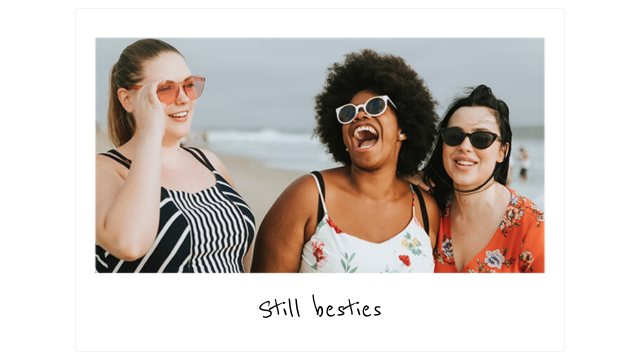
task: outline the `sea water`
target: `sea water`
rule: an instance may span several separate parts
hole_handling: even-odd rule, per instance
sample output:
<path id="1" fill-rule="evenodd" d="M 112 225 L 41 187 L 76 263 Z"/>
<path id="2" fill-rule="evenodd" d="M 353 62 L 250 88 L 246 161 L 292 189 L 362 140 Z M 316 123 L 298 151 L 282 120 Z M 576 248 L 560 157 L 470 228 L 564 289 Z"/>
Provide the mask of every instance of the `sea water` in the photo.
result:
<path id="1" fill-rule="evenodd" d="M 511 147 L 510 163 L 512 168 L 510 180 L 508 186 L 523 196 L 528 198 L 544 211 L 545 207 L 545 186 L 545 156 L 544 127 L 536 128 L 513 128 L 513 137 Z M 524 181 L 519 178 L 521 167 L 517 159 L 520 152 L 520 148 L 524 148 L 530 158 L 530 166 L 527 172 L 527 177 Z"/>
<path id="2" fill-rule="evenodd" d="M 273 129 L 261 129 L 252 131 L 229 130 L 211 131 L 206 132 L 209 148 L 214 152 L 240 156 L 260 161 L 266 167 L 288 170 L 293 170 L 308 173 L 315 170 L 322 170 L 342 166 L 334 162 L 331 155 L 327 154 L 325 148 L 316 137 L 312 137 L 311 132 L 289 132 Z M 514 129 L 514 135 L 511 148 L 512 153 L 511 158 L 512 173 L 509 187 L 532 201 L 544 211 L 544 134 L 542 128 L 534 129 Z M 525 149 L 529 155 L 531 164 L 525 182 L 519 178 L 520 168 L 517 158 L 521 147 Z"/>
<path id="3" fill-rule="evenodd" d="M 241 156 L 257 160 L 267 167 L 289 170 L 308 172 L 341 166 L 332 160 L 331 156 L 325 152 L 325 148 L 316 137 L 312 137 L 311 132 L 302 133 L 298 132 L 284 132 L 273 129 L 263 129 L 255 131 L 238 131 L 234 130 L 212 131 L 207 132 L 207 140 L 212 151 Z"/>

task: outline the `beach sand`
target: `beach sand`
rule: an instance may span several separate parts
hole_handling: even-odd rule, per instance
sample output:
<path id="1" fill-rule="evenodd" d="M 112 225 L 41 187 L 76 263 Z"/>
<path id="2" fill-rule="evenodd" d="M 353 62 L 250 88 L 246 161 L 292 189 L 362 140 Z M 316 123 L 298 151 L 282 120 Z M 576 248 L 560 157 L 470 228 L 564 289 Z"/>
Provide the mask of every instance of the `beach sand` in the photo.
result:
<path id="1" fill-rule="evenodd" d="M 258 229 L 264 217 L 272 205 L 286 187 L 297 178 L 305 174 L 301 172 L 268 168 L 262 165 L 259 161 L 234 155 L 230 155 L 217 152 L 216 154 L 227 168 L 231 176 L 236 189 L 245 200 L 253 211 L 256 219 L 256 230 Z M 105 152 L 113 147 L 108 143 L 106 135 L 97 129 L 96 134 L 96 153 Z M 201 148 L 208 148 L 205 142 L 193 140 L 186 143 L 185 146 L 193 146 Z"/>

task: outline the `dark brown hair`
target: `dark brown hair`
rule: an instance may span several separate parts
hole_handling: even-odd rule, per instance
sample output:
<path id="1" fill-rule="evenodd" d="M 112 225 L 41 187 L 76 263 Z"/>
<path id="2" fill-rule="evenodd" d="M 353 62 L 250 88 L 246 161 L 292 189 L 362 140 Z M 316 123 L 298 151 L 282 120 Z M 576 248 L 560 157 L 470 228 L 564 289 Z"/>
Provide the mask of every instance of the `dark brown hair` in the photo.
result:
<path id="1" fill-rule="evenodd" d="M 431 193 L 436 200 L 441 211 L 445 210 L 448 196 L 451 191 L 457 191 L 461 193 L 473 193 L 480 190 L 493 179 L 500 184 L 505 185 L 508 174 L 511 149 L 509 148 L 505 155 L 504 160 L 500 163 L 496 163 L 491 176 L 481 185 L 475 189 L 465 191 L 454 189 L 453 181 L 445 170 L 442 156 L 443 152 L 443 139 L 439 135 L 435 149 L 424 170 L 424 180 L 426 184 L 433 184 Z M 443 119 L 439 125 L 439 130 L 447 127 L 450 119 L 455 112 L 462 107 L 472 107 L 479 106 L 491 109 L 497 121 L 499 127 L 502 145 L 510 144 L 512 140 L 512 131 L 510 126 L 509 113 L 509 109 L 506 103 L 496 97 L 488 86 L 484 85 L 480 85 L 475 88 L 469 88 L 467 95 L 455 99 L 449 106 Z"/>

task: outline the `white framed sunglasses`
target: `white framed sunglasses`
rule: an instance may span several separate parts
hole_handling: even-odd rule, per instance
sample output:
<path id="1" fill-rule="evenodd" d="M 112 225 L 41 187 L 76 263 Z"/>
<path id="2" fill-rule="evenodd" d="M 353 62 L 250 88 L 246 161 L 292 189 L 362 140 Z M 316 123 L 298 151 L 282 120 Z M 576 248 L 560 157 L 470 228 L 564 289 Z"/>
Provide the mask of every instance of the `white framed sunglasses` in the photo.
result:
<path id="1" fill-rule="evenodd" d="M 387 108 L 387 100 L 397 111 L 397 108 L 390 98 L 386 94 L 369 98 L 364 104 L 360 105 L 346 104 L 336 109 L 337 120 L 342 124 L 348 124 L 352 122 L 362 107 L 368 116 L 378 116 L 384 113 Z"/>

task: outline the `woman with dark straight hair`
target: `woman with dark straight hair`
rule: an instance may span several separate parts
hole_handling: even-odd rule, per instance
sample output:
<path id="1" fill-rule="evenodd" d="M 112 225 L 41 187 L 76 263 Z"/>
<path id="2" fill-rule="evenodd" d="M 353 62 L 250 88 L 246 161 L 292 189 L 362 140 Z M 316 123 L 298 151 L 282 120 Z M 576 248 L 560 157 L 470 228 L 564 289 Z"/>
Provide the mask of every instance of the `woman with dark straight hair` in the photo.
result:
<path id="1" fill-rule="evenodd" d="M 505 102 L 496 98 L 489 87 L 480 84 L 466 96 L 456 99 L 449 107 L 439 127 L 439 137 L 434 151 L 424 171 L 424 182 L 431 185 L 431 191 L 441 211 L 440 228 L 434 252 L 436 263 L 435 272 L 544 272 L 544 214 L 535 204 L 506 186 L 509 167 L 512 134 L 509 119 L 509 108 Z"/>

